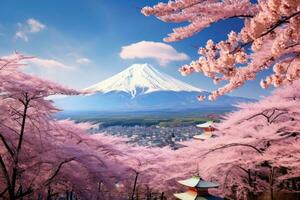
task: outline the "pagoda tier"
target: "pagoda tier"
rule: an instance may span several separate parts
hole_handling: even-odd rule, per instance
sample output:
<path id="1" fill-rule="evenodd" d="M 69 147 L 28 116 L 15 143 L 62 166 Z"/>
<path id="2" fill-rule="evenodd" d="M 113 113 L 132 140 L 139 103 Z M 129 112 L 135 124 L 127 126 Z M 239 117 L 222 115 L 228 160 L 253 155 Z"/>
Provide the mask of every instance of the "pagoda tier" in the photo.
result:
<path id="1" fill-rule="evenodd" d="M 197 124 L 196 127 L 201 128 L 205 128 L 212 127 L 212 126 L 214 122 L 212 121 L 208 121 L 208 122 L 201 124 Z"/>
<path id="2" fill-rule="evenodd" d="M 213 196 L 208 193 L 208 189 L 211 188 L 216 188 L 220 186 L 216 183 L 205 181 L 198 176 L 195 176 L 193 177 L 185 180 L 177 181 L 181 184 L 185 186 L 189 187 L 189 190 L 185 192 L 181 193 L 178 193 L 174 194 L 175 197 L 182 200 L 220 200 L 223 198 L 220 198 Z"/>
<path id="3" fill-rule="evenodd" d="M 208 121 L 208 122 L 201 124 L 196 125 L 196 127 L 201 128 L 204 132 L 202 134 L 193 136 L 194 139 L 202 140 L 206 140 L 214 136 L 212 132 L 216 130 L 217 129 L 213 127 L 213 123 L 215 122 L 211 121 Z"/>
<path id="4" fill-rule="evenodd" d="M 174 196 L 179 199 L 184 200 L 194 200 L 196 199 L 198 195 L 196 191 L 192 190 L 188 190 L 188 191 L 181 193 L 175 193 Z"/>
<path id="5" fill-rule="evenodd" d="M 209 195 L 199 196 L 196 191 L 189 190 L 189 191 L 182 193 L 178 193 L 174 194 L 175 197 L 182 200 L 224 200 L 221 198 L 217 197 L 207 194 Z"/>
<path id="6" fill-rule="evenodd" d="M 185 180 L 177 181 L 181 184 L 188 187 L 192 188 L 205 189 L 214 188 L 218 188 L 219 186 L 218 184 L 211 182 L 205 181 L 198 176 L 195 176 L 193 177 Z"/>
<path id="7" fill-rule="evenodd" d="M 194 139 L 201 140 L 206 140 L 212 138 L 210 137 L 214 137 L 213 136 L 212 132 L 206 132 L 202 133 L 203 134 L 193 136 Z"/>

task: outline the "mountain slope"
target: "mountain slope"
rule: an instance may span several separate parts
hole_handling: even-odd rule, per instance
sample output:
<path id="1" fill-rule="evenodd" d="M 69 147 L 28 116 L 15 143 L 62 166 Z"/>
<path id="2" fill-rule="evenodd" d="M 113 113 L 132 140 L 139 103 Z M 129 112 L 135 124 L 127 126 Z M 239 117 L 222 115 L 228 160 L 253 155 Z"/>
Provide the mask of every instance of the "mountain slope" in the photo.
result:
<path id="1" fill-rule="evenodd" d="M 179 92 L 171 91 L 161 91 L 135 96 L 137 97 L 132 98 L 131 94 L 124 92 L 113 91 L 106 93 L 95 93 L 91 95 L 74 96 L 56 100 L 56 105 L 60 108 L 64 110 L 83 111 L 112 111 L 116 112 L 137 111 L 171 110 L 203 109 L 207 110 L 207 109 L 211 110 L 221 108 L 228 108 L 233 106 L 240 102 L 245 102 L 254 101 L 251 99 L 244 98 L 240 97 L 223 96 L 212 102 L 210 101 L 198 102 L 197 97 L 199 94 L 207 96 L 209 95 L 209 92 L 187 92 L 183 91 Z"/>
<path id="2" fill-rule="evenodd" d="M 181 91 L 194 92 L 202 92 L 203 90 L 190 85 L 176 79 L 164 73 L 160 72 L 150 65 L 148 64 L 135 64 L 117 74 L 101 82 L 91 86 L 85 89 L 86 92 L 93 92 L 91 93 L 99 92 L 106 93 L 114 91 L 120 91 L 128 93 L 133 97 L 134 97 L 140 94 L 147 94 L 152 92 L 163 91 L 173 91 L 177 92 Z"/>
<path id="3" fill-rule="evenodd" d="M 199 102 L 196 96 L 201 95 L 207 96 L 211 93 L 208 92 L 180 81 L 164 73 L 160 72 L 148 64 L 135 64 L 106 80 L 89 87 L 83 91 L 91 93 L 87 95 L 75 96 L 56 100 L 56 105 L 60 108 L 65 110 L 82 111 L 134 111 L 173 110 L 196 109 L 214 109 L 218 108 L 231 107 L 239 102 L 251 101 L 250 99 L 238 97 L 224 96 L 213 102 L 209 101 Z"/>

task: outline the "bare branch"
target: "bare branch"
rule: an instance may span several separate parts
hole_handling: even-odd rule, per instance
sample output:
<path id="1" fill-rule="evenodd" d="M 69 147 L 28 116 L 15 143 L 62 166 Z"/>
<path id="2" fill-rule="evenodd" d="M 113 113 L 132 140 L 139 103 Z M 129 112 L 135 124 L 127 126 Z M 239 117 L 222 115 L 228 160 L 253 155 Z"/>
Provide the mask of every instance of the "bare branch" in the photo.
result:
<path id="1" fill-rule="evenodd" d="M 8 187 L 7 187 L 0 193 L 0 197 L 4 197 L 2 196 L 8 191 Z"/>
<path id="2" fill-rule="evenodd" d="M 7 150 L 11 156 L 13 158 L 14 158 L 14 154 L 15 154 L 12 148 L 11 148 L 6 140 L 2 134 L 0 132 L 0 138 L 4 145 Z"/>
<path id="3" fill-rule="evenodd" d="M 284 109 L 272 108 L 274 109 L 268 109 L 256 114 L 249 117 L 244 120 L 250 120 L 256 117 L 261 116 L 265 117 L 267 121 L 269 124 L 273 123 L 275 119 L 277 119 L 280 115 L 287 114 L 288 112 L 288 110 Z M 277 112 L 275 111 L 279 112 L 274 118 L 274 114 Z M 269 113 L 271 110 L 272 112 L 269 115 Z"/>
<path id="4" fill-rule="evenodd" d="M 32 188 L 28 188 L 25 192 L 20 192 L 20 194 L 16 195 L 16 197 L 14 198 L 19 199 L 28 195 L 32 193 L 33 192 Z"/>
<path id="5" fill-rule="evenodd" d="M 254 146 L 249 144 L 236 143 L 233 143 L 229 144 L 219 147 L 212 149 L 205 153 L 200 156 L 205 156 L 211 153 L 219 150 L 228 148 L 233 147 L 241 146 L 250 148 L 254 150 L 260 154 L 261 154 L 262 156 L 263 152 Z"/>
<path id="6" fill-rule="evenodd" d="M 4 177 L 5 180 L 8 188 L 12 187 L 11 186 L 11 184 L 8 171 L 3 159 L 1 155 L 0 156 L 0 166 L 2 170 Z"/>
<path id="7" fill-rule="evenodd" d="M 13 192 L 12 193 L 16 192 L 15 191 L 16 184 L 17 180 L 18 168 L 19 160 L 19 156 L 22 146 L 25 129 L 27 113 L 27 110 L 29 105 L 28 94 L 26 93 L 23 95 L 25 96 L 24 107 L 22 121 L 21 126 L 20 133 L 18 141 L 18 145 L 17 146 L 15 155 L 14 160 L 12 174 L 11 184 L 11 188 Z"/>
<path id="8" fill-rule="evenodd" d="M 44 185 L 48 186 L 51 182 L 56 176 L 59 172 L 60 170 L 63 166 L 65 164 L 74 160 L 75 160 L 74 156 L 73 158 L 71 158 L 61 162 L 58 166 L 57 168 L 47 181 L 45 181 Z"/>
<path id="9" fill-rule="evenodd" d="M 280 116 L 284 114 L 287 114 L 288 112 L 289 111 L 286 111 L 279 113 L 269 122 L 272 123 Z"/>

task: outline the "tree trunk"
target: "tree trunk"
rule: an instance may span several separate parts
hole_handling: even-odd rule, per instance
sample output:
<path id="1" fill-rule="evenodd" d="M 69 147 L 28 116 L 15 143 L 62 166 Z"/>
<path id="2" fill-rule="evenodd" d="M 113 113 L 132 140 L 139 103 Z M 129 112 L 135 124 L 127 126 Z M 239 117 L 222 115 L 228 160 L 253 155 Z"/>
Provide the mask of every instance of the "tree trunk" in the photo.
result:
<path id="1" fill-rule="evenodd" d="M 102 187 L 101 189 L 102 184 L 100 181 L 98 184 L 98 191 L 97 196 L 97 200 L 100 200 L 101 193 Z"/>
<path id="2" fill-rule="evenodd" d="M 274 169 L 272 166 L 270 175 L 269 179 L 270 187 L 270 199 L 273 200 L 274 200 L 273 188 L 274 180 Z"/>
<path id="3" fill-rule="evenodd" d="M 136 200 L 139 200 L 139 187 L 136 187 Z"/>
<path id="4" fill-rule="evenodd" d="M 69 191 L 66 191 L 66 200 L 70 200 L 70 198 Z"/>
<path id="5" fill-rule="evenodd" d="M 41 193 L 38 193 L 38 200 L 43 200 L 43 198 Z"/>
<path id="6" fill-rule="evenodd" d="M 136 187 L 138 177 L 139 173 L 137 171 L 136 174 L 134 184 L 132 193 L 131 200 L 134 200 L 134 198 Z"/>
<path id="7" fill-rule="evenodd" d="M 51 193 L 51 188 L 49 186 L 47 193 L 47 200 L 51 200 L 52 199 L 51 196 L 52 196 Z"/>
<path id="8" fill-rule="evenodd" d="M 25 98 L 25 102 L 23 102 L 24 107 L 22 116 L 22 120 L 20 132 L 18 143 L 14 159 L 13 165 L 13 169 L 11 181 L 11 187 L 9 190 L 9 198 L 10 200 L 14 200 L 16 199 L 16 195 L 15 191 L 17 179 L 18 171 L 19 159 L 19 155 L 21 151 L 23 140 L 25 129 L 26 120 L 27 116 L 27 112 L 29 105 L 28 95 L 26 94 L 25 93 L 26 100 Z"/>
<path id="9" fill-rule="evenodd" d="M 162 192 L 160 198 L 160 200 L 164 200 L 164 192 Z"/>

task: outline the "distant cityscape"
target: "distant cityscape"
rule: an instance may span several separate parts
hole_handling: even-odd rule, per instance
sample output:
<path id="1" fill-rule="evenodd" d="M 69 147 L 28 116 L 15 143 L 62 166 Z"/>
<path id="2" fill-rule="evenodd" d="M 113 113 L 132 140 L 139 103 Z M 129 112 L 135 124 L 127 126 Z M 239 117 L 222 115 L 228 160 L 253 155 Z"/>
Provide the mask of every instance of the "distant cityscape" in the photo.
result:
<path id="1" fill-rule="evenodd" d="M 193 125 L 189 126 L 169 127 L 164 127 L 156 125 L 150 126 L 141 126 L 137 125 L 133 126 L 123 126 L 115 125 L 117 126 L 102 127 L 100 124 L 98 127 L 94 127 L 91 131 L 93 134 L 102 133 L 117 136 L 122 136 L 128 137 L 130 143 L 134 143 L 142 146 L 159 147 L 169 146 L 173 149 L 176 149 L 182 146 L 176 143 L 184 141 L 191 139 L 194 135 L 198 135 L 202 133 L 202 130 Z"/>

